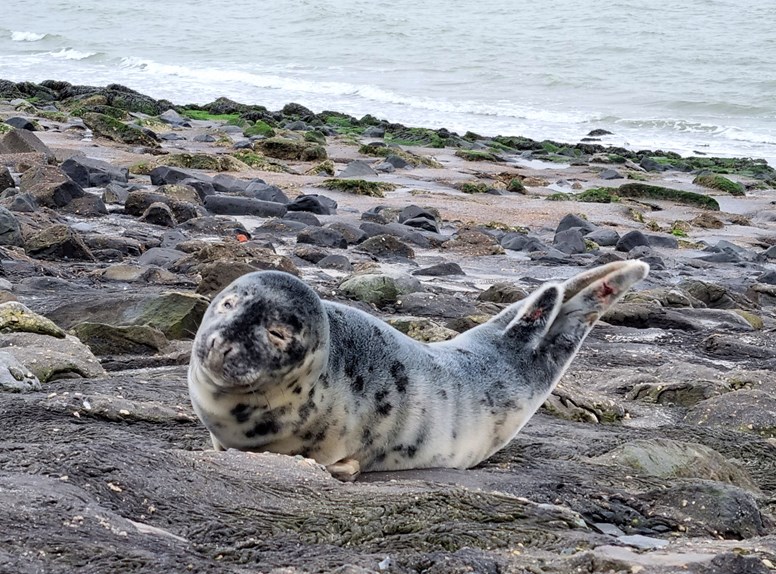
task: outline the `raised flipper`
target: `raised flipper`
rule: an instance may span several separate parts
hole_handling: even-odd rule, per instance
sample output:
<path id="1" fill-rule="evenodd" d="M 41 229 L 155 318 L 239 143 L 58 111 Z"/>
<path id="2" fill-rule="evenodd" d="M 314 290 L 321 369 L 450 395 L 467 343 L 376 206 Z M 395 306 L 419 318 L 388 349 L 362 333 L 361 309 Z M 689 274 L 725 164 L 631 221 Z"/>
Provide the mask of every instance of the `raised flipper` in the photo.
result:
<path id="1" fill-rule="evenodd" d="M 553 369 L 566 365 L 573 357 L 586 337 L 600 317 L 611 307 L 636 283 L 645 278 L 650 268 L 646 263 L 638 261 L 625 261 L 610 264 L 573 278 L 565 283 L 564 302 L 546 336 L 539 345 L 537 356 L 554 364 Z"/>

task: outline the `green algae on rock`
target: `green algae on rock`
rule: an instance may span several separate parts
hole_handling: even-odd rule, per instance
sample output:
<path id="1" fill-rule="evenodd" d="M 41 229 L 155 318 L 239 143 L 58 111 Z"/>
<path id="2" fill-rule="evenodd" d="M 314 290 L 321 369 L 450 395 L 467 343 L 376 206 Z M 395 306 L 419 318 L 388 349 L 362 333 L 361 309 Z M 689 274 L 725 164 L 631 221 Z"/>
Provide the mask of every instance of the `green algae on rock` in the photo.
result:
<path id="1" fill-rule="evenodd" d="M 287 137 L 277 136 L 258 141 L 254 145 L 254 149 L 263 153 L 267 156 L 279 159 L 288 160 L 313 161 L 324 160 L 328 157 L 325 147 L 317 143 L 312 142 L 300 141 Z"/>
<path id="2" fill-rule="evenodd" d="M 398 187 L 394 184 L 383 182 L 376 182 L 359 179 L 354 179 L 332 178 L 323 181 L 320 185 L 327 189 L 368 196 L 382 198 L 385 192 L 392 191 Z"/>
<path id="3" fill-rule="evenodd" d="M 87 112 L 82 115 L 83 122 L 93 131 L 96 136 L 106 138 L 119 143 L 134 145 L 140 145 L 152 148 L 159 148 L 159 143 L 146 133 L 136 127 L 124 123 L 108 115 L 92 112 Z"/>
<path id="4" fill-rule="evenodd" d="M 0 304 L 0 333 L 21 332 L 26 332 L 42 334 L 58 338 L 64 338 L 66 333 L 51 320 L 32 311 L 20 302 L 12 301 Z"/>
<path id="5" fill-rule="evenodd" d="M 161 166 L 176 167 L 191 169 L 199 169 L 209 171 L 234 171 L 239 172 L 248 170 L 248 166 L 233 155 L 227 154 L 184 153 L 161 156 L 132 165 L 129 169 L 130 174 L 147 175 L 154 169 Z"/>
<path id="6" fill-rule="evenodd" d="M 700 174 L 693 179 L 693 184 L 712 189 L 714 189 L 728 193 L 734 196 L 745 196 L 745 189 L 743 185 L 718 174 Z"/>
<path id="7" fill-rule="evenodd" d="M 657 200 L 666 200 L 716 211 L 720 210 L 718 202 L 711 197 L 705 195 L 659 186 L 643 184 L 644 183 L 625 183 L 615 190 L 620 197 L 643 198 Z"/>

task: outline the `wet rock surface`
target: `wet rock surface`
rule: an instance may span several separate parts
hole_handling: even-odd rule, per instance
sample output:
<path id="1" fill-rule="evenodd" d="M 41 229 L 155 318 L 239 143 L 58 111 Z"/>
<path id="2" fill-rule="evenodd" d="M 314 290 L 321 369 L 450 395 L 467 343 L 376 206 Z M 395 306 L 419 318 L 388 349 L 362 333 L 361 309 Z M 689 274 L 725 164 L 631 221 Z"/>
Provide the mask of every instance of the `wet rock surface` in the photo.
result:
<path id="1" fill-rule="evenodd" d="M 222 99 L 193 111 L 122 88 L 0 82 L 0 118 L 21 117 L 42 127 L 35 133 L 16 129 L 0 137 L 0 572 L 771 572 L 776 563 L 776 221 L 769 216 L 776 172 L 753 159 L 677 158 L 659 153 L 606 148 L 595 143 L 545 145 L 526 138 L 466 137 L 329 112 L 315 113 L 294 103 L 277 112 Z M 190 407 L 185 372 L 192 339 L 210 299 L 236 277 L 261 269 L 278 269 L 301 276 L 324 297 L 364 309 L 423 342 L 445 341 L 523 299 L 544 281 L 563 279 L 605 261 L 637 257 L 653 264 L 649 278 L 602 319 L 546 404 L 507 447 L 474 469 L 427 469 L 362 475 L 355 484 L 339 484 L 312 460 L 270 454 L 211 451 L 207 434 Z M 669 187 L 695 192 L 693 170 L 724 170 L 726 178 L 745 185 L 725 208 L 732 211 L 707 211 L 709 203 L 679 204 Z M 621 194 L 619 203 L 574 202 L 574 194 L 554 198 L 558 186 L 628 185 L 615 176 L 649 178 L 649 197 Z M 42 97 L 66 115 L 76 108 L 92 129 L 91 140 L 42 114 L 17 110 L 11 98 Z M 369 183 L 387 183 L 381 197 L 324 189 L 334 174 L 369 191 Z M 154 119 L 153 131 L 130 120 L 139 112 Z M 123 120 L 108 121 L 105 105 L 126 111 Z M 239 128 L 207 114 L 234 114 Z"/>

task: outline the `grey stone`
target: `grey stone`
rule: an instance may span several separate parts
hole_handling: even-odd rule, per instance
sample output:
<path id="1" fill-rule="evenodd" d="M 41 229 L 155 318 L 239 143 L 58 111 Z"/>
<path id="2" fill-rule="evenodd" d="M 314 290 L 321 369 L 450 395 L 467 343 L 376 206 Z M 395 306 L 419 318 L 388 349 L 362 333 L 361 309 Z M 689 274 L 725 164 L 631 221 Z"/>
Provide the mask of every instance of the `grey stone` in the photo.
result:
<path id="1" fill-rule="evenodd" d="M 260 217 L 283 217 L 286 212 L 286 208 L 283 204 L 245 197 L 237 197 L 217 195 L 213 195 L 205 198 L 205 207 L 210 213 L 222 215 L 250 215 Z"/>
<path id="2" fill-rule="evenodd" d="M 191 127 L 190 119 L 180 114 L 173 109 L 169 109 L 162 113 L 158 116 L 161 121 L 170 125 L 178 127 Z"/>
<path id="3" fill-rule="evenodd" d="M 578 254 L 586 252 L 586 245 L 583 238 L 582 231 L 578 228 L 571 228 L 556 233 L 553 242 L 553 246 L 560 251 L 566 254 Z"/>
<path id="4" fill-rule="evenodd" d="M 13 213 L 4 207 L 0 207 L 0 245 L 10 245 L 19 246 L 23 245 L 23 240 L 19 223 Z"/>
<path id="5" fill-rule="evenodd" d="M 636 230 L 632 230 L 622 236 L 616 244 L 615 249 L 622 252 L 630 252 L 634 247 L 641 246 L 651 246 L 648 237 L 640 231 Z"/>
<path id="6" fill-rule="evenodd" d="M 322 225 L 321 221 L 313 214 L 308 212 L 290 211 L 284 215 L 283 219 L 293 221 L 304 223 L 305 225 L 310 226 L 321 227 Z"/>
<path id="7" fill-rule="evenodd" d="M 377 174 L 368 163 L 362 160 L 353 160 L 336 176 L 342 178 L 357 177 L 374 176 Z"/>
<path id="8" fill-rule="evenodd" d="M 289 211 L 305 211 L 320 215 L 332 215 L 336 214 L 337 202 L 325 196 L 316 194 L 300 195 L 286 206 Z"/>
<path id="9" fill-rule="evenodd" d="M 574 214 L 567 214 L 560 221 L 556 229 L 556 233 L 569 229 L 575 228 L 579 228 L 583 230 L 583 233 L 588 233 L 593 231 L 598 227 L 588 221 Z"/>
<path id="10" fill-rule="evenodd" d="M 144 222 L 165 227 L 174 227 L 178 224 L 172 210 L 167 204 L 160 202 L 153 202 L 148 206 L 139 219 Z"/>
<path id="11" fill-rule="evenodd" d="M 41 384 L 37 377 L 19 361 L 16 358 L 12 353 L 5 351 L 0 351 L 0 392 L 28 392 L 41 390 Z"/>
<path id="12" fill-rule="evenodd" d="M 456 275 L 465 275 L 465 273 L 458 263 L 452 262 L 445 262 L 412 271 L 412 275 L 419 276 L 427 276 L 436 277 Z"/>
<path id="13" fill-rule="evenodd" d="M 13 127 L 21 130 L 36 131 L 34 123 L 26 118 L 15 116 L 6 119 L 5 123 Z"/>
<path id="14" fill-rule="evenodd" d="M 318 261 L 317 265 L 321 268 L 338 270 L 341 271 L 348 272 L 352 271 L 353 266 L 352 265 L 346 256 L 338 254 L 332 254 L 325 257 Z"/>
<path id="15" fill-rule="evenodd" d="M 610 247 L 616 245 L 620 238 L 619 233 L 614 230 L 603 228 L 598 228 L 593 231 L 586 234 L 584 238 L 592 241 L 602 247 Z"/>
<path id="16" fill-rule="evenodd" d="M 297 236 L 297 242 L 315 245 L 322 247 L 337 248 L 347 248 L 347 242 L 344 236 L 336 230 L 329 228 L 317 227 L 311 226 L 302 230 Z"/>
<path id="17" fill-rule="evenodd" d="M 103 187 L 114 181 L 121 183 L 128 183 L 128 169 L 114 166 L 107 162 L 100 160 L 83 156 L 74 156 L 63 162 L 61 166 L 62 171 L 66 174 L 79 185 L 83 187 Z"/>
<path id="18" fill-rule="evenodd" d="M 625 177 L 620 173 L 613 169 L 608 168 L 601 171 L 598 176 L 599 178 L 605 180 L 622 179 Z"/>
<path id="19" fill-rule="evenodd" d="M 40 139 L 31 132 L 27 130 L 20 130 L 15 128 L 0 138 L 0 154 L 38 153 L 43 154 L 46 159 L 50 161 L 54 159 L 54 153 Z"/>
<path id="20" fill-rule="evenodd" d="M 285 204 L 291 203 L 286 194 L 278 187 L 273 185 L 269 185 L 259 180 L 250 182 L 242 193 L 247 196 L 266 201 L 270 201 Z"/>
<path id="21" fill-rule="evenodd" d="M 385 135 L 385 128 L 378 126 L 369 126 L 363 131 L 362 136 L 368 138 L 383 138 Z"/>
<path id="22" fill-rule="evenodd" d="M 153 247 L 144 252 L 138 259 L 137 262 L 140 265 L 149 265 L 158 266 L 163 268 L 167 268 L 187 254 L 185 252 L 175 249 L 164 247 Z"/>

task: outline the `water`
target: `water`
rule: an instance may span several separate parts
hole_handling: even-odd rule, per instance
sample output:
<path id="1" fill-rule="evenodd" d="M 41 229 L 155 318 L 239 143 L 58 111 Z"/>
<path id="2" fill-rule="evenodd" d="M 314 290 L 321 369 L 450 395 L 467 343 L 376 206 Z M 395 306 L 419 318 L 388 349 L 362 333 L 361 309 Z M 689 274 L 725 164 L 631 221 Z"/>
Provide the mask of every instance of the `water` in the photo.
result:
<path id="1" fill-rule="evenodd" d="M 442 0 L 377 2 L 366 0 L 232 0 L 228 3 L 202 0 L 107 2 L 95 0 L 2 0 L 0 27 L 0 77 L 16 81 L 54 79 L 94 85 L 116 82 L 177 103 L 204 103 L 222 96 L 275 109 L 292 100 L 319 112 L 327 108 L 360 116 L 367 113 L 404 124 L 474 131 L 483 135 L 507 134 L 575 142 L 597 127 L 613 131 L 606 143 L 631 147 L 766 158 L 776 166 L 776 34 L 772 33 L 776 4 L 771 0 L 684 0 L 676 5 L 629 0 L 590 3 L 567 0 Z"/>

